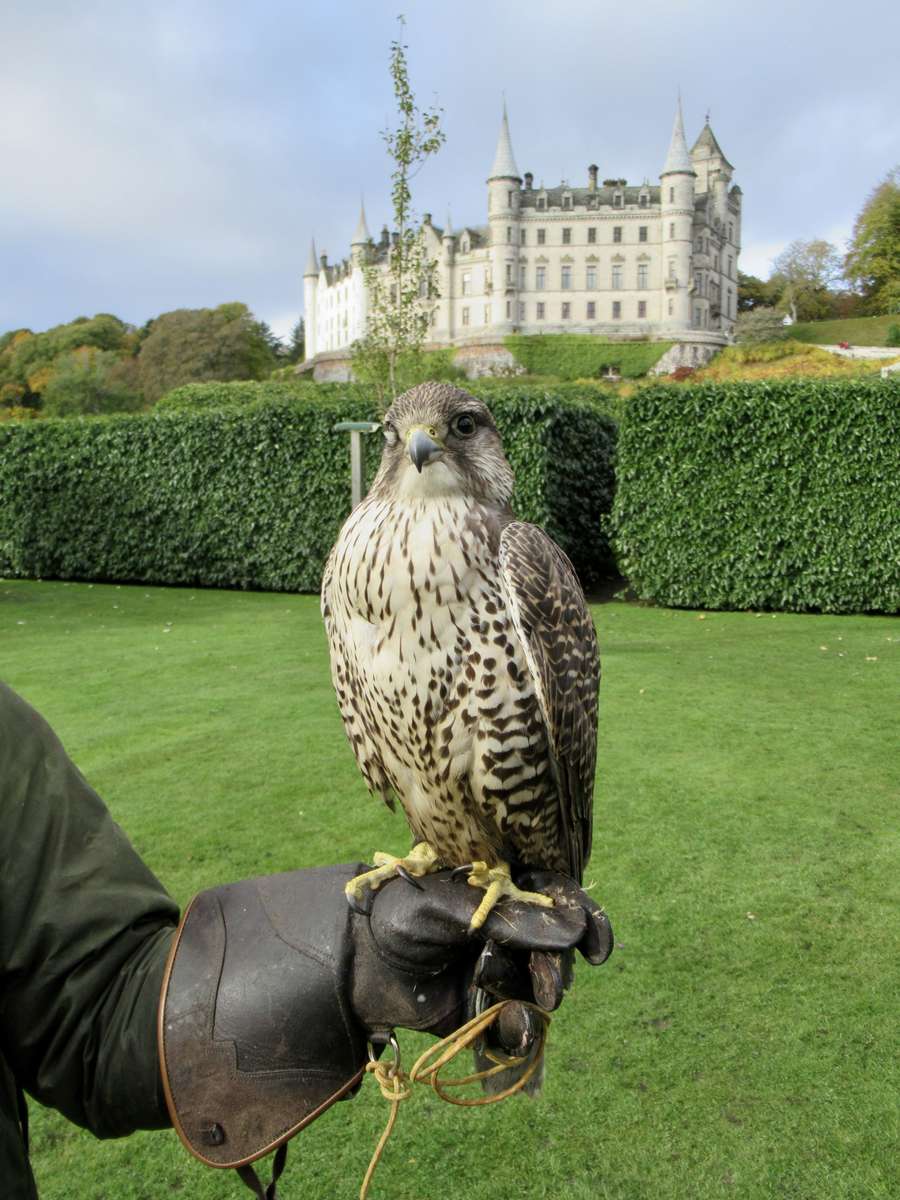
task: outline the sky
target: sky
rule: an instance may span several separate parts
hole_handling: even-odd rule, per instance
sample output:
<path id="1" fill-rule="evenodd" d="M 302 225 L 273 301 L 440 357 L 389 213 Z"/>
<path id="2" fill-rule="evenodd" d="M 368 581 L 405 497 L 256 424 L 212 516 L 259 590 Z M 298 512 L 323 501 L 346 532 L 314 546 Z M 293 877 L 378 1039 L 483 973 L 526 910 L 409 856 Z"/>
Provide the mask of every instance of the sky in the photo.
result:
<path id="1" fill-rule="evenodd" d="M 440 105 L 447 143 L 413 181 L 414 206 L 443 225 L 448 209 L 455 227 L 486 222 L 486 187 L 505 96 L 517 166 L 547 184 L 585 185 L 590 162 L 606 177 L 656 181 L 665 158 L 680 88 L 689 143 L 700 133 L 706 112 L 745 196 L 741 270 L 767 277 L 773 257 L 793 239 L 826 238 L 842 251 L 866 197 L 900 160 L 900 4 L 895 0 L 782 0 L 739 4 L 678 0 L 537 2 L 533 0 L 296 1 L 82 0 L 5 0 L 0 48 L 0 330 L 47 327 L 105 311 L 138 325 L 161 312 L 239 300 L 284 336 L 302 312 L 302 279 L 311 237 L 333 262 L 347 255 L 362 196 L 374 236 L 390 216 L 390 168 L 381 133 L 396 120 L 387 59 L 403 12 L 411 80 L 419 106 Z"/>

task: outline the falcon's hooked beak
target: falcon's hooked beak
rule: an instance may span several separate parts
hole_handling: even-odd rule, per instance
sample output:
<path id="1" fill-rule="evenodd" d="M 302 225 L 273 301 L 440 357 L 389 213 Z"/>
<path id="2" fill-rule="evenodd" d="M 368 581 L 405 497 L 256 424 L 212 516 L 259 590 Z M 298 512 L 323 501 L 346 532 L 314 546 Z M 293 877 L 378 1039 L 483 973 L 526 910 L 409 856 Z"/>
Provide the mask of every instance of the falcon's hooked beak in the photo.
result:
<path id="1" fill-rule="evenodd" d="M 423 467 L 429 463 L 445 449 L 437 436 L 437 432 L 433 427 L 413 426 L 407 433 L 406 438 L 408 455 L 420 474 Z"/>

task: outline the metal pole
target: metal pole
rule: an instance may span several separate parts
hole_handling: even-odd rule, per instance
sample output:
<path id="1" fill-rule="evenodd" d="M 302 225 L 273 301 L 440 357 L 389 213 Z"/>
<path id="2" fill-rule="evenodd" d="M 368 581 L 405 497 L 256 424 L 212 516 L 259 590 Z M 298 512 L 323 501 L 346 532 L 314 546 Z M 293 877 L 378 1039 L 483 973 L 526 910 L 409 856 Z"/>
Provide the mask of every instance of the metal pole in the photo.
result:
<path id="1" fill-rule="evenodd" d="M 354 429 L 350 433 L 351 483 L 352 502 L 353 508 L 361 502 L 363 495 L 363 468 L 361 432 Z"/>

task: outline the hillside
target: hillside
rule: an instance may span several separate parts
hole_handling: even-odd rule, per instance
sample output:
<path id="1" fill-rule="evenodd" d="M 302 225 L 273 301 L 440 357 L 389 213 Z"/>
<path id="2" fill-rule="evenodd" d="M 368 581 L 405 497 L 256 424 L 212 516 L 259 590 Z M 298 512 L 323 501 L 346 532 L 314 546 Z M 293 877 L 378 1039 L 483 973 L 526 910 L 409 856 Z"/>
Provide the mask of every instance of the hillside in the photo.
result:
<path id="1" fill-rule="evenodd" d="M 798 323 L 788 328 L 788 336 L 795 340 L 816 345 L 837 344 L 844 341 L 856 346 L 885 346 L 888 327 L 893 324 L 900 325 L 900 314 L 885 316 L 869 317 L 802 323 Z"/>

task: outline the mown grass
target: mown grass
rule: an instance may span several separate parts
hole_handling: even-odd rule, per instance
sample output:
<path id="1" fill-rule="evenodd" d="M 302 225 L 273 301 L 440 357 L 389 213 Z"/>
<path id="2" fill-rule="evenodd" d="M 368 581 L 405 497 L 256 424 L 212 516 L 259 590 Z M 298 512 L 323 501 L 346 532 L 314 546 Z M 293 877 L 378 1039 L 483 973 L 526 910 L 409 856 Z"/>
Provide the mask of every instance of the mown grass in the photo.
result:
<path id="1" fill-rule="evenodd" d="M 691 381 L 706 380 L 718 382 L 730 382 L 742 380 L 776 379 L 800 376 L 817 378 L 863 376 L 877 374 L 890 359 L 864 360 L 845 357 L 815 346 L 787 339 L 781 341 L 758 344 L 729 346 L 718 353 L 709 365 L 696 371 L 691 377 Z"/>
<path id="2" fill-rule="evenodd" d="M 787 328 L 787 336 L 803 342 L 818 344 L 837 344 L 843 341 L 859 346 L 885 346 L 888 328 L 893 324 L 900 324 L 900 314 L 886 316 L 851 318 L 816 322 L 798 323 Z"/>
<path id="3" fill-rule="evenodd" d="M 900 1194 L 896 1137 L 897 856 L 895 691 L 900 632 L 887 618 L 676 612 L 612 603 L 594 608 L 604 660 L 595 849 L 588 880 L 612 916 L 618 947 L 604 968 L 579 967 L 576 986 L 552 1024 L 545 1095 L 476 1111 L 451 1108 L 423 1094 L 403 1110 L 371 1193 L 377 1197 L 660 1200 L 717 1197 L 859 1200 Z M 366 796 L 336 713 L 315 597 L 16 582 L 0 584 L 0 640 L 5 678 L 43 711 L 152 867 L 181 903 L 201 887 L 252 874 L 356 858 L 406 844 L 404 824 Z M 145 1200 L 175 1193 L 206 1200 L 247 1195 L 239 1180 L 191 1161 L 172 1133 L 145 1133 L 103 1144 L 32 1103 L 34 1162 L 43 1200 Z M 312 1199 L 353 1197 L 387 1112 L 376 1088 L 338 1106 L 295 1140 L 280 1192 Z"/>

